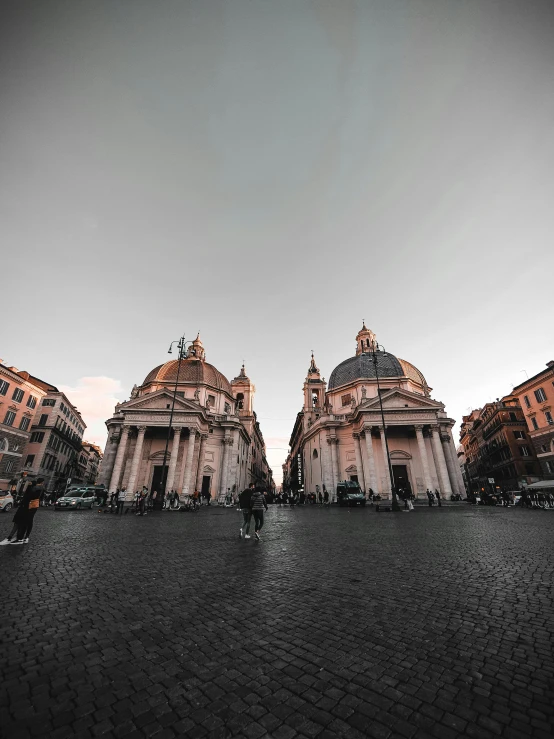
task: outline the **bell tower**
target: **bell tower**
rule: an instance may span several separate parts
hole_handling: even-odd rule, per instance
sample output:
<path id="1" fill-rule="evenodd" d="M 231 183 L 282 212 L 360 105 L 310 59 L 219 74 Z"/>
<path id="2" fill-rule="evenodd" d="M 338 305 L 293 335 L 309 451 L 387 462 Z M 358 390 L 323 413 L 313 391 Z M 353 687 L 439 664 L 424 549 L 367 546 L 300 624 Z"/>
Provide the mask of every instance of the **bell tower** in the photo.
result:
<path id="1" fill-rule="evenodd" d="M 322 413 L 325 402 L 326 382 L 321 377 L 319 368 L 316 365 L 313 351 L 311 357 L 311 361 L 303 388 L 304 390 L 304 405 L 303 409 L 305 414 L 318 414 Z"/>
<path id="2" fill-rule="evenodd" d="M 236 414 L 240 416 L 249 416 L 253 415 L 253 397 L 255 393 L 255 387 L 245 372 L 245 366 L 243 362 L 239 375 L 232 380 L 231 385 L 236 404 Z"/>
<path id="3" fill-rule="evenodd" d="M 356 355 L 359 355 L 363 353 L 369 352 L 370 346 L 376 342 L 376 337 L 374 333 L 366 327 L 364 320 L 363 325 L 361 330 L 358 333 L 356 337 L 357 346 L 356 349 Z"/>

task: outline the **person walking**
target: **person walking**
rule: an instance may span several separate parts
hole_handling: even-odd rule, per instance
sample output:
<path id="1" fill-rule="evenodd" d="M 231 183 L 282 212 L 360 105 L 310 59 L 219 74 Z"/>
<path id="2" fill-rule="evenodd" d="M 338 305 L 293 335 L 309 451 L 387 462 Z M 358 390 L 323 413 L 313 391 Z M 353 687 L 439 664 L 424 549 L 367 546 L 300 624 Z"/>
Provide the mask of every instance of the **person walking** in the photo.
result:
<path id="1" fill-rule="evenodd" d="M 428 499 L 428 503 L 429 507 L 432 507 L 434 504 L 434 496 L 432 492 L 428 489 L 427 488 L 426 492 Z"/>
<path id="2" fill-rule="evenodd" d="M 38 478 L 37 481 L 32 483 L 24 493 L 18 509 L 14 517 L 13 522 L 17 524 L 17 536 L 8 542 L 12 545 L 20 545 L 28 543 L 33 526 L 34 517 L 39 506 L 40 498 L 44 491 L 43 484 L 45 478 Z"/>
<path id="3" fill-rule="evenodd" d="M 441 507 L 442 506 L 441 497 L 440 493 L 438 489 L 435 489 L 435 496 L 439 507 Z"/>
<path id="4" fill-rule="evenodd" d="M 243 523 L 239 530 L 241 538 L 249 539 L 251 538 L 249 534 L 250 524 L 252 516 L 251 503 L 252 496 L 255 491 L 255 487 L 254 483 L 250 483 L 249 487 L 240 493 L 239 498 L 239 505 L 243 515 Z"/>
<path id="5" fill-rule="evenodd" d="M 117 500 L 117 514 L 122 516 L 123 512 L 126 495 L 126 489 L 124 488 L 118 493 Z"/>
<path id="6" fill-rule="evenodd" d="M 323 494 L 324 505 L 329 506 L 329 494 L 327 490 L 325 490 Z"/>
<path id="7" fill-rule="evenodd" d="M 256 487 L 251 499 L 251 508 L 255 523 L 255 537 L 257 541 L 260 541 L 260 532 L 264 524 L 264 510 L 267 511 L 268 507 L 264 494 L 263 487 Z"/>

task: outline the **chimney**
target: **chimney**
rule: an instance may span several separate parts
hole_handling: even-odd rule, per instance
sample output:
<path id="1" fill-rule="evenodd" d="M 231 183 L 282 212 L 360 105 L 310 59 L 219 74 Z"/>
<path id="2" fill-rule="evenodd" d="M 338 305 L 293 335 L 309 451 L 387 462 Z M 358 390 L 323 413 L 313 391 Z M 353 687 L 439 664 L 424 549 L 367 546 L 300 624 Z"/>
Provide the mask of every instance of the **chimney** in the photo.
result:
<path id="1" fill-rule="evenodd" d="M 546 363 L 547 367 L 551 368 L 552 370 L 554 367 L 554 361 L 551 360 Z M 0 361 L 1 363 L 1 359 Z"/>

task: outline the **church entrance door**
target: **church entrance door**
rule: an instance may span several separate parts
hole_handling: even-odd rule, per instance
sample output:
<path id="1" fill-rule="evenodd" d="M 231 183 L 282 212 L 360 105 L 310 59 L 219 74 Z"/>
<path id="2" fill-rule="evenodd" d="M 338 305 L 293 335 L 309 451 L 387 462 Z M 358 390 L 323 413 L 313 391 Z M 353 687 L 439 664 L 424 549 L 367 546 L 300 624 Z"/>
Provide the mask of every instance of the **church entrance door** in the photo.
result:
<path id="1" fill-rule="evenodd" d="M 161 491 L 162 487 L 164 465 L 156 465 L 153 469 L 153 473 L 151 485 L 151 490 Z M 167 464 L 165 468 L 167 471 Z"/>
<path id="2" fill-rule="evenodd" d="M 210 492 L 210 490 L 211 476 L 207 475 L 208 476 L 204 475 L 202 479 L 202 483 L 201 494 L 203 498 L 207 496 Z"/>
<path id="3" fill-rule="evenodd" d="M 410 489 L 410 485 L 408 476 L 407 465 L 401 465 L 393 464 L 393 475 L 395 487 L 397 491 L 401 489 L 408 490 Z"/>

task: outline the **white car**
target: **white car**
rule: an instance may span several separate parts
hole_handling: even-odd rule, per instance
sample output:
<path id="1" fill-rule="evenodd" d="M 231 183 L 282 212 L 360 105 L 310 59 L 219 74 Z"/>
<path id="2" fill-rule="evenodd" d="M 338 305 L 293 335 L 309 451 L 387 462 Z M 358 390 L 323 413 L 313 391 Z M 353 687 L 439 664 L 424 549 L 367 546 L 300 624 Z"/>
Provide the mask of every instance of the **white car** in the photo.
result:
<path id="1" fill-rule="evenodd" d="M 13 509 L 14 501 L 12 494 L 8 491 L 0 491 L 0 510 L 7 513 Z"/>

